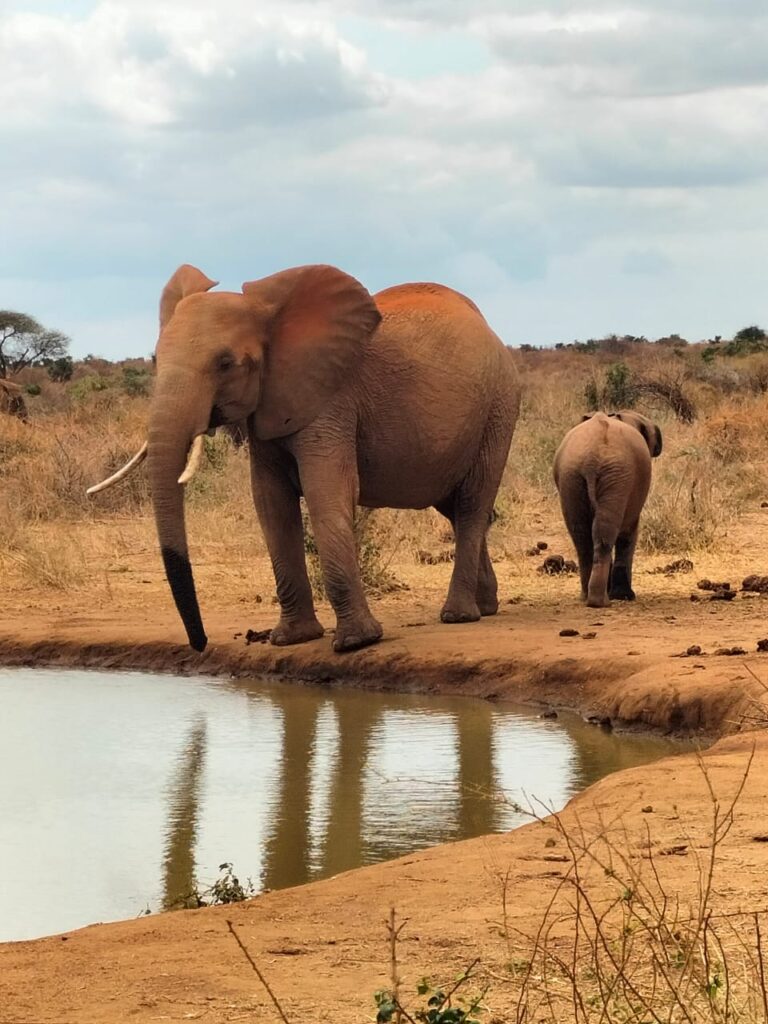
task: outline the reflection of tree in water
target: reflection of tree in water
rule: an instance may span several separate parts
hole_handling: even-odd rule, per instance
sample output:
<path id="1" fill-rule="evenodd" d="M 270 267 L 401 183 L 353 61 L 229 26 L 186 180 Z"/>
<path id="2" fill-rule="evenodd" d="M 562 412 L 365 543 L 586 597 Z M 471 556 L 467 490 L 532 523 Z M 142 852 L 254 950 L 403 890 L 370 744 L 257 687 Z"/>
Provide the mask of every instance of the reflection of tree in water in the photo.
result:
<path id="1" fill-rule="evenodd" d="M 315 690 L 298 686 L 294 688 L 280 688 L 270 693 L 270 698 L 281 711 L 283 724 L 283 739 L 279 791 L 273 805 L 275 817 L 274 826 L 266 845 L 262 882 L 265 888 L 274 889 L 300 884 L 309 879 L 311 769 L 319 710 L 326 699 L 325 695 Z"/>
<path id="2" fill-rule="evenodd" d="M 163 867 L 163 907 L 168 910 L 177 905 L 194 890 L 195 882 L 195 867 L 194 850 L 197 836 L 200 788 L 205 759 L 206 741 L 206 722 L 201 720 L 191 726 L 189 738 L 176 764 L 170 787 L 170 796 L 168 812 L 168 827 Z"/>

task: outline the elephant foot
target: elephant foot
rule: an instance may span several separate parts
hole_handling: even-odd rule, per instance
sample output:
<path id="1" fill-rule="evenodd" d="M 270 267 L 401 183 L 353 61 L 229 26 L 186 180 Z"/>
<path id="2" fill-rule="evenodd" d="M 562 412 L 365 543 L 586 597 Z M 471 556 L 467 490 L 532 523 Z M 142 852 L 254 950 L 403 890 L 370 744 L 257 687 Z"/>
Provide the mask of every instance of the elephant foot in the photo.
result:
<path id="1" fill-rule="evenodd" d="M 611 576 L 611 580 L 609 590 L 610 599 L 629 601 L 635 600 L 635 594 L 632 588 L 629 574 L 624 566 L 614 566 Z"/>
<path id="2" fill-rule="evenodd" d="M 606 595 L 601 595 L 597 596 L 589 595 L 586 602 L 588 607 L 593 608 L 604 608 L 610 606 L 610 598 Z"/>
<path id="3" fill-rule="evenodd" d="M 611 600 L 628 601 L 632 601 L 636 600 L 635 592 L 630 588 L 617 588 L 611 590 L 609 596 Z"/>
<path id="4" fill-rule="evenodd" d="M 270 644 L 277 646 L 286 646 L 304 643 L 318 639 L 324 635 L 324 629 L 317 619 L 312 619 L 295 622 L 290 622 L 281 620 L 275 628 L 270 633 Z"/>
<path id="5" fill-rule="evenodd" d="M 478 598 L 478 605 L 481 616 L 485 617 L 497 614 L 499 606 L 499 601 L 495 598 Z"/>
<path id="6" fill-rule="evenodd" d="M 440 617 L 442 622 L 449 624 L 472 622 L 478 621 L 481 617 L 481 610 L 476 602 L 468 602 L 462 605 L 448 601 L 442 608 Z M 487 614 L 493 614 L 492 611 Z"/>
<path id="7" fill-rule="evenodd" d="M 333 646 L 333 650 L 338 653 L 354 650 L 377 643 L 383 636 L 383 627 L 372 615 L 368 614 L 355 619 L 340 621 L 337 624 Z"/>

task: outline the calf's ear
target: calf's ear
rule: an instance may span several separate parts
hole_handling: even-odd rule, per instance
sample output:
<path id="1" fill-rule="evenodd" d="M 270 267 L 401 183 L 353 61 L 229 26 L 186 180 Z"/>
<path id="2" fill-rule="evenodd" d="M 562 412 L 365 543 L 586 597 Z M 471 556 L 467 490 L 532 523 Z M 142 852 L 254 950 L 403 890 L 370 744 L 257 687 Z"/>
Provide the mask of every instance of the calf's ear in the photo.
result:
<path id="1" fill-rule="evenodd" d="M 653 423 L 643 417 L 639 417 L 637 425 L 640 432 L 644 438 L 649 449 L 652 458 L 656 458 L 662 453 L 663 441 L 661 430 Z"/>
<path id="2" fill-rule="evenodd" d="M 651 450 L 652 457 L 655 458 L 659 456 L 662 452 L 663 444 L 663 439 L 661 430 L 657 425 L 653 424 L 652 426 L 653 440 L 653 446 Z"/>

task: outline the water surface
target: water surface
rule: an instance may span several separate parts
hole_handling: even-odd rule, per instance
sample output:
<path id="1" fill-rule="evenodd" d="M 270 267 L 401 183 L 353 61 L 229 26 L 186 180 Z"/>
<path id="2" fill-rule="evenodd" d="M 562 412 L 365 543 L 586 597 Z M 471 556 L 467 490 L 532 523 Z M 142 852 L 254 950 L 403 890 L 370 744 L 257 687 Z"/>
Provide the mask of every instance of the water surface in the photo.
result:
<path id="1" fill-rule="evenodd" d="M 677 748 L 663 740 L 612 735 L 569 716 L 548 722 L 516 707 L 463 698 L 436 698 L 313 687 L 259 680 L 245 682 L 127 673 L 0 668 L 0 941 L 33 937 L 176 905 L 198 885 L 211 884 L 225 860 L 258 888 L 279 888 L 334 874 L 439 843 L 512 828 L 526 820 L 514 805 L 531 800 L 559 809 L 570 796 L 609 772 L 658 758 Z"/>

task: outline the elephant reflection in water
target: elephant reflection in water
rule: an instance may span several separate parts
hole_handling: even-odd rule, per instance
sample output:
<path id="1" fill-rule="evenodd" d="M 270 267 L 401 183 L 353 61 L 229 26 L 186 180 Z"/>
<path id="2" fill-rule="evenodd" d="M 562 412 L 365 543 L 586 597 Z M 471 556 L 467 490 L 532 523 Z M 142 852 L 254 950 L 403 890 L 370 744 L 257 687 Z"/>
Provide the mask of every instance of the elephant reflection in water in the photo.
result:
<path id="1" fill-rule="evenodd" d="M 267 843 L 263 883 L 266 888 L 279 888 L 300 883 L 312 877 L 325 877 L 361 865 L 363 850 L 362 826 L 365 772 L 372 734 L 380 715 L 380 710 L 372 706 L 371 702 L 341 699 L 336 704 L 338 746 L 330 780 L 328 820 L 325 836 L 315 863 L 311 863 L 312 843 L 310 813 L 313 755 L 317 745 L 319 712 L 328 703 L 326 695 L 312 690 L 281 694 L 277 701 L 283 716 L 283 747 L 281 779 L 278 797 L 275 802 L 274 829 Z"/>
<path id="2" fill-rule="evenodd" d="M 364 836 L 365 786 L 376 732 L 381 726 L 383 716 L 398 705 L 383 698 L 371 700 L 369 695 L 346 693 L 334 702 L 338 742 L 329 784 L 327 827 L 316 858 L 311 858 L 312 847 L 310 805 L 312 761 L 317 741 L 319 711 L 328 699 L 321 692 L 309 690 L 298 694 L 290 691 L 281 702 L 284 726 L 282 775 L 274 830 L 267 844 L 263 881 L 267 889 L 297 884 L 313 877 L 328 877 L 372 861 L 380 861 L 402 853 L 402 847 L 381 834 Z M 497 806 L 493 798 L 496 781 L 493 759 L 493 710 L 488 704 L 468 704 L 453 720 L 458 742 L 456 774 L 459 791 L 458 803 L 427 839 L 432 843 L 491 832 L 497 828 Z M 419 845 L 419 822 L 414 822 L 413 845 Z M 453 778 L 454 765 L 446 764 L 446 774 Z"/>
<path id="3" fill-rule="evenodd" d="M 163 909 L 168 910 L 184 906 L 194 890 L 196 884 L 194 852 L 198 830 L 200 792 L 204 767 L 207 732 L 205 721 L 199 720 L 193 724 L 188 740 L 179 758 L 170 788 L 169 823 L 163 867 Z"/>
<path id="4" fill-rule="evenodd" d="M 314 756 L 318 743 L 321 710 L 330 705 L 327 694 L 315 689 L 298 687 L 270 692 L 270 701 L 281 711 L 283 730 L 280 782 L 271 801 L 273 826 L 265 844 L 262 884 L 265 889 L 278 889 L 355 868 L 366 862 L 386 860 L 404 851 L 384 834 L 364 835 L 365 788 L 375 737 L 387 712 L 402 705 L 361 693 L 340 694 L 334 704 L 338 739 L 328 781 L 327 822 L 322 840 L 313 842 L 312 797 Z M 494 799 L 496 776 L 493 755 L 493 708 L 485 703 L 468 703 L 452 718 L 457 740 L 457 762 L 445 764 L 446 781 L 456 781 L 458 792 L 456 803 L 444 809 L 442 820 L 414 821 L 412 836 L 414 847 L 494 832 L 498 826 L 498 805 Z M 195 874 L 194 856 L 205 745 L 205 725 L 195 725 L 185 746 L 171 790 L 169 831 L 165 860 L 164 906 L 179 906 L 179 899 L 193 890 Z"/>
<path id="5" fill-rule="evenodd" d="M 492 707 L 487 701 L 470 702 L 455 719 L 458 743 L 458 776 L 461 802 L 458 819 L 458 838 L 463 839 L 495 832 L 498 827 L 499 804 L 496 799 L 498 783 L 494 760 L 493 738 L 494 712 Z"/>

